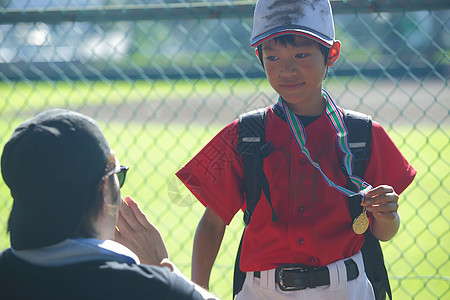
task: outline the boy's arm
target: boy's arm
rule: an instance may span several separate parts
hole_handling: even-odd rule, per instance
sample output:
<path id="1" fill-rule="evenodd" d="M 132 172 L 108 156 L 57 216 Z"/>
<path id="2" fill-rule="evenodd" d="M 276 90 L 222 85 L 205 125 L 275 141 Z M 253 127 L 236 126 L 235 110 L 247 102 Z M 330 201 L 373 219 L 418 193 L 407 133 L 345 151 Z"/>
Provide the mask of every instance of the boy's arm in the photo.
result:
<path id="1" fill-rule="evenodd" d="M 192 281 L 204 288 L 209 289 L 209 281 L 212 267 L 216 258 L 224 235 L 226 224 L 210 207 L 207 207 L 204 214 L 199 223 L 195 235 L 194 240 L 192 260 L 192 271 L 191 273 Z"/>
<path id="2" fill-rule="evenodd" d="M 374 219 L 371 227 L 372 233 L 376 238 L 382 241 L 388 241 L 397 233 L 400 223 L 400 219 L 397 211 L 398 209 L 398 195 L 391 186 L 383 185 L 375 188 L 366 193 L 365 207 L 367 207 L 367 211 L 372 213 Z"/>

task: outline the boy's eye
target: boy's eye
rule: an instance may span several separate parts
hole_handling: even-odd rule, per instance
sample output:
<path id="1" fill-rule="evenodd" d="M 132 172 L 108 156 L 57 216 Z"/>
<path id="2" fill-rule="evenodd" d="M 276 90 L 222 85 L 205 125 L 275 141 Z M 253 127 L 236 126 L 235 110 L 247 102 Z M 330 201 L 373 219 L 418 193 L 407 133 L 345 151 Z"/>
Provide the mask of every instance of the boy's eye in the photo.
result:
<path id="1" fill-rule="evenodd" d="M 296 53 L 296 58 L 304 58 L 308 56 L 308 54 L 304 53 L 298 53 L 297 55 Z"/>
<path id="2" fill-rule="evenodd" d="M 267 55 L 266 60 L 270 61 L 274 61 L 278 59 L 276 56 L 268 56 Z"/>

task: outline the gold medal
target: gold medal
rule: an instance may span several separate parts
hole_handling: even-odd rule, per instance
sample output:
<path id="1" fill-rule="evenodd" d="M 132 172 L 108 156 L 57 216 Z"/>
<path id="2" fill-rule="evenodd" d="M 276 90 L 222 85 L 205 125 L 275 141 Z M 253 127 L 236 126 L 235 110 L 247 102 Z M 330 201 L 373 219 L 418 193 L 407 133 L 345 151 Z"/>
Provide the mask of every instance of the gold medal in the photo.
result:
<path id="1" fill-rule="evenodd" d="M 357 234 L 362 234 L 366 231 L 369 226 L 369 221 L 366 212 L 365 208 L 364 210 L 358 217 L 354 219 L 352 225 L 353 231 Z"/>

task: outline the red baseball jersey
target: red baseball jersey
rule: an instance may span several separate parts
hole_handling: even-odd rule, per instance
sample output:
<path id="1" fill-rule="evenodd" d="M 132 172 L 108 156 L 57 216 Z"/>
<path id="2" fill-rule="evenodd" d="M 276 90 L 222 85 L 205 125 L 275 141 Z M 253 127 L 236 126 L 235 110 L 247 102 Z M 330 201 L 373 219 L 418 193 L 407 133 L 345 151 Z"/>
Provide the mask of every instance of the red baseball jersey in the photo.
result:
<path id="1" fill-rule="evenodd" d="M 353 232 L 347 197 L 326 184 L 320 173 L 301 152 L 293 137 L 288 124 L 271 106 L 267 110 L 266 141 L 270 141 L 275 145 L 275 149 L 264 161 L 264 170 L 269 182 L 273 207 L 278 217 L 278 223 L 272 222 L 272 211 L 263 193 L 256 207 L 244 235 L 240 266 L 243 271 L 252 271 L 272 269 L 282 264 L 302 264 L 319 267 L 356 254 L 361 248 L 364 237 Z M 236 151 L 238 136 L 238 125 L 236 120 L 224 128 L 193 158 L 176 174 L 203 205 L 211 207 L 228 225 L 239 209 L 246 208 L 243 193 L 243 165 L 241 157 Z M 365 180 L 374 187 L 383 184 L 391 185 L 399 195 L 412 181 L 416 172 L 403 156 L 382 127 L 378 123 L 373 122 L 370 160 L 367 165 Z M 326 115 L 322 113 L 320 117 L 305 127 L 308 148 L 312 158 L 332 181 L 342 186 L 346 186 L 346 179 L 341 170 L 339 162 L 343 155 L 336 142 L 336 133 Z"/>

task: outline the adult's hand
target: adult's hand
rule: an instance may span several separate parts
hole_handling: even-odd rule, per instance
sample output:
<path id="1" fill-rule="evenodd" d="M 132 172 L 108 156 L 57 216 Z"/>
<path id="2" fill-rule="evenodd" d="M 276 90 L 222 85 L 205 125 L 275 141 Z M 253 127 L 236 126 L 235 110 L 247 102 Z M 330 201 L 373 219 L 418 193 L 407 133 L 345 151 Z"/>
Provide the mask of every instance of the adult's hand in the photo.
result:
<path id="1" fill-rule="evenodd" d="M 117 242 L 122 244 L 127 247 L 135 253 L 143 264 L 163 266 L 167 266 L 168 252 L 163 238 L 157 227 L 149 220 L 136 201 L 129 196 L 126 196 L 123 200 L 120 207 L 118 220 L 116 226 L 116 230 L 114 240 Z"/>
<path id="2" fill-rule="evenodd" d="M 154 265 L 170 268 L 176 274 L 194 286 L 195 289 L 202 295 L 203 299 L 214 300 L 219 299 L 185 277 L 177 267 L 169 260 L 167 248 L 163 238 L 157 227 L 148 219 L 137 203 L 130 196 L 126 196 L 121 205 L 118 218 L 114 240 L 122 244 L 127 247 L 135 253 L 143 264 Z"/>

